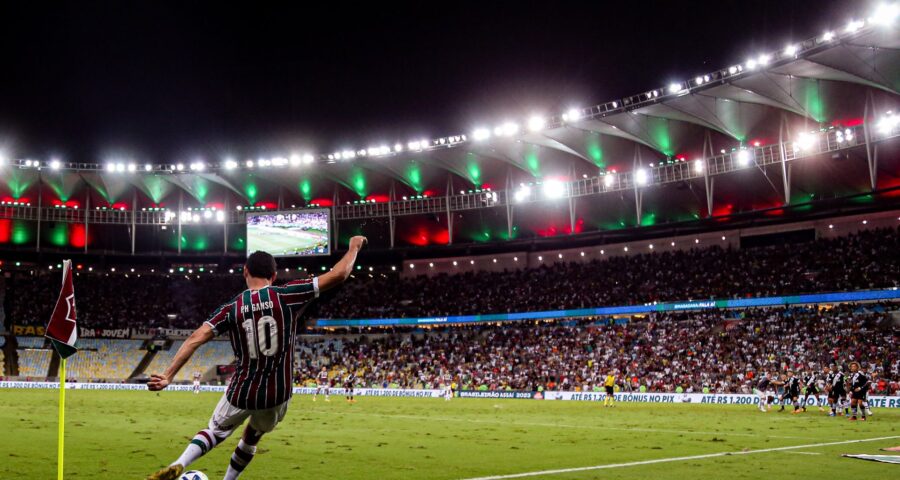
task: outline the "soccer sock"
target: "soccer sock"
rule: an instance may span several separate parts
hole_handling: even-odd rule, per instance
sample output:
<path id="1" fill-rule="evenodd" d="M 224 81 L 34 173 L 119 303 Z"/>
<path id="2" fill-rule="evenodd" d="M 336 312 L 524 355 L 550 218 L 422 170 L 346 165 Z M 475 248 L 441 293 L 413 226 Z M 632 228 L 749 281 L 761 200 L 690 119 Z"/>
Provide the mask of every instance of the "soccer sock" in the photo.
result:
<path id="1" fill-rule="evenodd" d="M 225 438 L 219 438 L 213 435 L 212 431 L 208 429 L 204 429 L 197 433 L 181 455 L 172 465 L 179 464 L 186 468 L 195 461 L 217 445 Z"/>
<path id="2" fill-rule="evenodd" d="M 230 463 L 225 474 L 224 480 L 234 480 L 238 478 L 246 467 L 252 460 L 256 452 L 257 446 L 246 444 L 242 438 L 231 457 Z"/>
<path id="3" fill-rule="evenodd" d="M 858 407 L 854 406 L 852 408 L 852 416 L 855 418 L 857 415 L 857 408 Z"/>

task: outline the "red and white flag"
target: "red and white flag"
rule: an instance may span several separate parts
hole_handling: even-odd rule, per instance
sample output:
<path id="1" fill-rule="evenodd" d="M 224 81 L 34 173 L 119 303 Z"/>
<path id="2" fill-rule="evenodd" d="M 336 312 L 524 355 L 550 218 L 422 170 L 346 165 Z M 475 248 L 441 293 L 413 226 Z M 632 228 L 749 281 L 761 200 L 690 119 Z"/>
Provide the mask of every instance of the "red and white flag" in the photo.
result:
<path id="1" fill-rule="evenodd" d="M 50 339 L 52 344 L 61 358 L 65 359 L 77 352 L 75 345 L 77 336 L 76 313 L 71 260 L 63 260 L 63 277 L 62 288 L 46 330 L 46 337 Z"/>

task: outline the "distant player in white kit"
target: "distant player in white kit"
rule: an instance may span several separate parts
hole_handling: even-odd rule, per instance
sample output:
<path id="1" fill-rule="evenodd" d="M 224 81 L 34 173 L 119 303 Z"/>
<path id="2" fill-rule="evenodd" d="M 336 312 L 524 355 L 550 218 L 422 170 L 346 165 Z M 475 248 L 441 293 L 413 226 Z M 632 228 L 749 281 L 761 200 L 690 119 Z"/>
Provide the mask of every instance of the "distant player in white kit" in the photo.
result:
<path id="1" fill-rule="evenodd" d="M 319 292 L 333 288 L 344 282 L 352 273 L 357 254 L 366 241 L 365 237 L 355 236 L 350 239 L 349 250 L 330 272 L 315 278 L 290 282 L 283 286 L 273 286 L 276 276 L 276 262 L 269 253 L 258 251 L 249 256 L 244 268 L 244 277 L 248 288 L 221 307 L 182 344 L 168 368 L 162 374 L 153 374 L 147 385 L 150 391 L 164 390 L 198 348 L 220 334 L 228 332 L 237 361 L 237 368 L 224 395 L 218 403 L 206 428 L 196 434 L 179 457 L 167 467 L 149 476 L 147 480 L 175 480 L 196 460 L 224 441 L 246 421 L 249 421 L 231 457 L 224 480 L 236 480 L 254 458 L 258 443 L 265 434 L 273 431 L 285 416 L 292 395 L 291 380 L 298 315 L 306 304 L 318 296 Z"/>
<path id="2" fill-rule="evenodd" d="M 194 376 L 193 377 L 193 390 L 194 394 L 199 394 L 200 392 L 200 382 L 201 376 L 200 372 L 195 372 Z"/>
<path id="3" fill-rule="evenodd" d="M 326 402 L 330 402 L 330 387 L 328 373 L 326 365 L 322 367 L 317 377 L 317 387 L 313 397 L 313 401 L 316 401 L 316 398 L 320 391 L 324 391 L 325 399 Z"/>
<path id="4" fill-rule="evenodd" d="M 453 379 L 452 375 L 449 371 L 445 371 L 442 380 L 443 384 L 444 396 L 445 401 L 450 401 L 453 396 L 453 389 L 452 385 Z"/>

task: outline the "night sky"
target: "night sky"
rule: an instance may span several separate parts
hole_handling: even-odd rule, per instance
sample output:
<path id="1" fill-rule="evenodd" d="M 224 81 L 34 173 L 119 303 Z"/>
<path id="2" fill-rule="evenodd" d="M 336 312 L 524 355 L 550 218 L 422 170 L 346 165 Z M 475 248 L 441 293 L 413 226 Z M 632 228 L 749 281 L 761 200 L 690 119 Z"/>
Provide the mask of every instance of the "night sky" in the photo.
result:
<path id="1" fill-rule="evenodd" d="M 324 152 L 470 132 L 474 127 L 608 101 L 713 70 L 843 25 L 854 15 L 866 15 L 872 3 L 851 1 L 683 1 L 647 2 L 436 2 L 360 7 L 358 2 L 249 2 L 241 6 L 225 6 L 225 2 L 75 2 L 59 6 L 37 6 L 35 2 L 5 2 L 0 8 L 0 145 L 14 158 L 58 156 L 69 161 L 100 161 L 112 155 L 127 155 L 137 160 L 162 162 L 203 157 L 213 162 L 225 155 L 252 157 L 302 151 Z"/>

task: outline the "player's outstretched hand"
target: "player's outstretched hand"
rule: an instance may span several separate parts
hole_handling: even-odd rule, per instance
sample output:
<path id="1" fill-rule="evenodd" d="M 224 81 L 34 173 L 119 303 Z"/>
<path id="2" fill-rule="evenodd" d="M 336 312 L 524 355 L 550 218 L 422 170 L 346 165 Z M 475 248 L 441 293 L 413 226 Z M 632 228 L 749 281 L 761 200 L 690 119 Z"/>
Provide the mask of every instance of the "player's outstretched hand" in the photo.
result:
<path id="1" fill-rule="evenodd" d="M 350 249 L 360 250 L 367 242 L 367 238 L 364 236 L 354 236 L 350 238 L 349 245 Z"/>
<path id="2" fill-rule="evenodd" d="M 166 376 L 162 374 L 152 374 L 150 380 L 147 384 L 149 391 L 159 391 L 164 389 L 170 384 L 170 380 Z"/>

